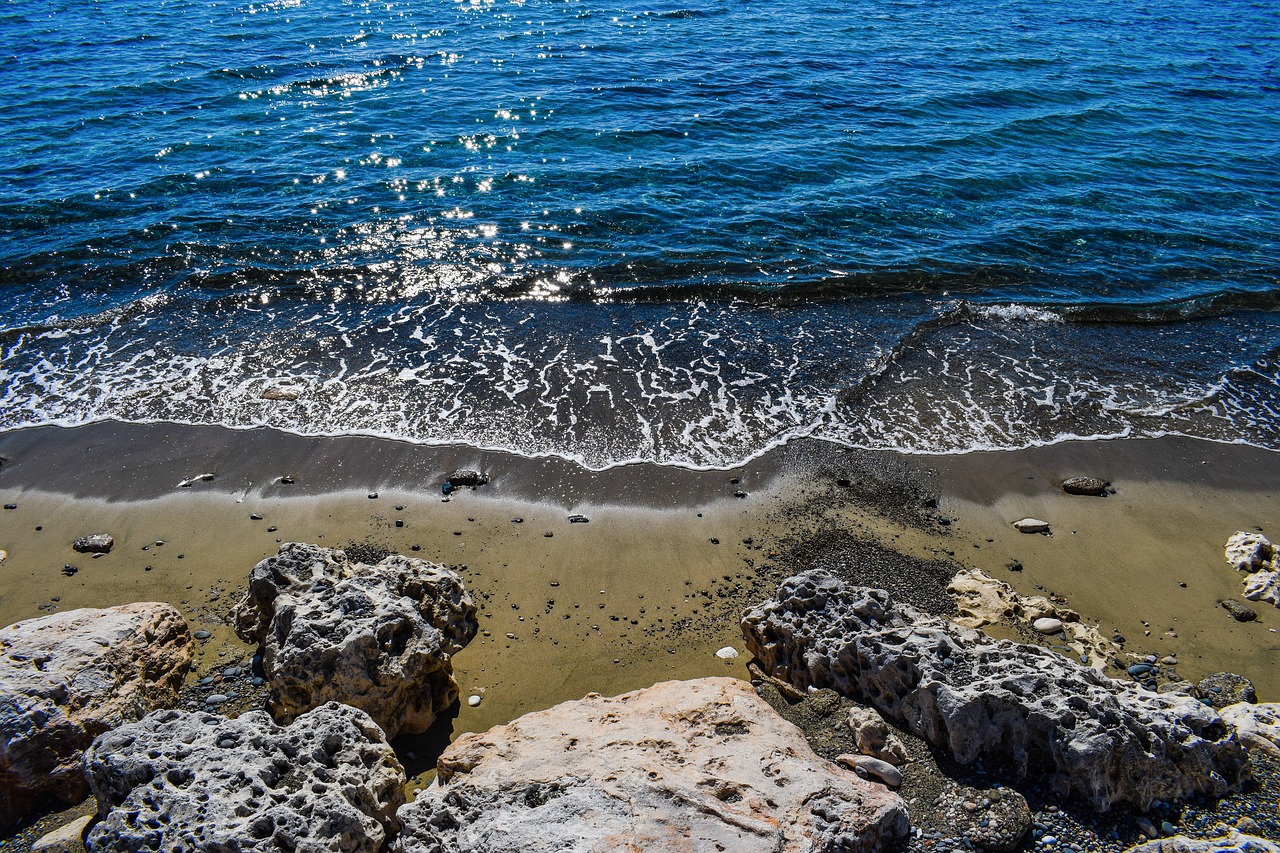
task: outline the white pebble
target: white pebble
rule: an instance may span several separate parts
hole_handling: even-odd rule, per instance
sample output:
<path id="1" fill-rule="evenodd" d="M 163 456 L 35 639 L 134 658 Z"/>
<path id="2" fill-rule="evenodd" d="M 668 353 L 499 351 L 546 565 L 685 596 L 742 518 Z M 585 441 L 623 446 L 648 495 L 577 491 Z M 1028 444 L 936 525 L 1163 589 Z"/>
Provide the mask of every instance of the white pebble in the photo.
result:
<path id="1" fill-rule="evenodd" d="M 733 646 L 727 646 L 718 650 L 715 654 L 717 657 L 723 660 L 732 660 L 739 657 L 739 653 Z"/>
<path id="2" fill-rule="evenodd" d="M 1036 619 L 1032 624 L 1036 631 L 1046 635 L 1059 633 L 1063 628 L 1063 622 L 1056 618 L 1048 617 L 1043 617 Z"/>
<path id="3" fill-rule="evenodd" d="M 480 705 L 482 701 L 482 696 L 472 694 L 468 699 L 468 705 L 471 707 L 476 707 Z"/>

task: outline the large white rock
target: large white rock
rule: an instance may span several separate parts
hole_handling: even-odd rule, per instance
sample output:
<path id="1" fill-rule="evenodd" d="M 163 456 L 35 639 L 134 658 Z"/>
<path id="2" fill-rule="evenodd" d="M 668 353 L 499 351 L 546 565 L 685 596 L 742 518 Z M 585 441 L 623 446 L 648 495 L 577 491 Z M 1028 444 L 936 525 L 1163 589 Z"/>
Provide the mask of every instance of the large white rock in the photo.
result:
<path id="1" fill-rule="evenodd" d="M 1280 758 L 1280 703 L 1255 704 L 1247 702 L 1242 702 L 1222 708 L 1219 712 L 1224 720 L 1236 733 L 1240 741 L 1249 749 L 1255 749 L 1268 753 L 1274 757 Z"/>
<path id="2" fill-rule="evenodd" d="M 1153 840 L 1130 848 L 1126 853 L 1280 853 L 1280 845 L 1265 839 L 1243 834 L 1233 830 L 1227 836 L 1208 839 L 1195 839 L 1180 835 L 1167 838 Z"/>
<path id="3" fill-rule="evenodd" d="M 1280 607 L 1280 571 L 1259 571 L 1247 576 L 1243 582 L 1244 590 L 1241 596 L 1248 600 L 1266 602 Z"/>
<path id="4" fill-rule="evenodd" d="M 285 723 L 326 702 L 337 701 L 365 710 L 389 736 L 426 731 L 440 712 L 458 700 L 458 688 L 452 672 L 452 657 L 474 637 L 477 629 L 475 605 L 456 572 L 425 561 L 392 554 L 374 566 L 350 561 L 343 551 L 289 542 L 251 570 L 248 596 L 236 609 L 236 632 L 245 640 L 262 644 L 264 671 L 271 687 L 267 706 L 277 720 Z"/>
<path id="5" fill-rule="evenodd" d="M 163 603 L 138 603 L 104 609 L 80 609 L 20 622 L 0 630 L 0 828 L 6 828 L 39 802 L 51 800 L 68 805 L 80 802 L 89 794 L 82 767 L 83 753 L 96 736 L 116 726 L 139 719 L 154 709 L 174 705 L 193 656 L 192 637 L 182 616 L 174 607 Z"/>
<path id="6" fill-rule="evenodd" d="M 816 756 L 796 727 L 785 721 L 744 682 L 726 677 L 663 683 L 610 699 L 594 695 L 525 716 L 482 734 L 464 734 L 439 758 L 437 783 L 399 811 L 404 827 L 395 849 L 400 853 L 475 851 L 497 853 L 716 850 L 750 853 L 757 851 L 879 850 L 904 837 L 909 827 L 904 802 L 896 795 Z"/>
<path id="7" fill-rule="evenodd" d="M 964 765 L 985 757 L 989 764 L 1008 766 L 1015 777 L 1038 776 L 1060 797 L 1074 792 L 1101 812 L 1122 801 L 1146 810 L 1154 800 L 1177 801 L 1201 794 L 1220 796 L 1238 788 L 1247 758 L 1214 710 L 1185 695 L 1151 693 L 1130 682 L 1115 681 L 1044 648 L 994 640 L 895 602 L 886 591 L 850 586 L 827 572 L 814 570 L 784 581 L 774 599 L 746 612 L 742 624 L 748 646 L 770 674 L 801 688 L 830 687 L 856 700 L 873 704 L 884 714 L 931 743 L 947 749 Z"/>
<path id="8" fill-rule="evenodd" d="M 1229 537 L 1226 543 L 1224 553 L 1227 563 L 1239 571 L 1248 572 L 1276 569 L 1277 552 L 1273 544 L 1262 533 L 1241 531 Z"/>
<path id="9" fill-rule="evenodd" d="M 262 853 L 377 853 L 398 828 L 395 811 L 404 801 L 405 774 L 380 729 L 363 711 L 331 702 L 297 718 L 288 728 L 277 726 L 264 711 L 250 711 L 233 720 L 207 713 L 160 711 L 101 736 L 86 755 L 86 769 L 102 817 L 85 839 L 92 853 L 130 853 L 147 850 L 178 851 L 251 850 Z"/>

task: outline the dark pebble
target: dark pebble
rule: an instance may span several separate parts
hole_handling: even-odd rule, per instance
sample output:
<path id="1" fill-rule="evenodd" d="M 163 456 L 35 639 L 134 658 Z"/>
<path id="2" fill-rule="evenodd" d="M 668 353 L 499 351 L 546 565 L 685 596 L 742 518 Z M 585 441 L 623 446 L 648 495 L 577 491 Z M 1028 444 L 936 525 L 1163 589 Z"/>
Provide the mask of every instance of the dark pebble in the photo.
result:
<path id="1" fill-rule="evenodd" d="M 208 639 L 211 637 L 211 633 L 209 631 L 202 629 L 196 630 L 193 634 L 193 638 L 200 640 Z"/>
<path id="2" fill-rule="evenodd" d="M 16 510 L 18 505 L 10 503 L 4 505 L 4 509 L 9 510 Z"/>
<path id="3" fill-rule="evenodd" d="M 35 528 L 36 532 L 44 530 L 42 525 L 38 525 Z"/>
<path id="4" fill-rule="evenodd" d="M 207 676 L 200 679 L 199 684 L 203 686 L 207 686 L 213 684 L 215 680 L 213 676 Z"/>
<path id="5" fill-rule="evenodd" d="M 516 517 L 511 519 L 511 523 L 518 524 L 523 523 L 524 519 L 520 517 Z"/>
<path id="6" fill-rule="evenodd" d="M 282 484 L 289 485 L 294 484 L 295 482 L 294 478 L 288 476 L 280 477 L 280 481 Z"/>
<path id="7" fill-rule="evenodd" d="M 1135 664 L 1128 667 L 1127 671 L 1130 676 L 1135 676 L 1146 675 L 1152 671 L 1152 667 L 1147 664 Z"/>
<path id="8" fill-rule="evenodd" d="M 1019 572 L 1023 571 L 1023 564 L 1017 561 L 1015 561 L 1010 563 L 1009 570 L 1013 572 Z"/>
<path id="9" fill-rule="evenodd" d="M 74 567 L 70 565 L 64 565 L 62 572 L 65 576 L 70 577 L 78 572 L 78 568 Z"/>
<path id="10" fill-rule="evenodd" d="M 144 567 L 144 571 L 148 572 L 153 570 L 153 566 L 149 565 L 148 565 Z"/>
<path id="11" fill-rule="evenodd" d="M 720 544 L 720 542 L 718 538 L 712 538 L 709 540 L 711 544 L 716 545 Z"/>
<path id="12" fill-rule="evenodd" d="M 232 678 L 241 675 L 243 671 L 240 666 L 232 666 L 223 670 L 222 674 L 224 678 Z"/>
<path id="13" fill-rule="evenodd" d="M 222 704 L 230 700 L 230 697 L 224 694 L 212 694 L 204 699 L 205 703 L 209 705 L 217 705 Z"/>
<path id="14" fill-rule="evenodd" d="M 544 533 L 544 537 L 547 538 L 552 538 L 554 534 L 550 531 L 548 531 Z"/>
<path id="15" fill-rule="evenodd" d="M 252 520 L 263 520 L 263 516 L 257 513 L 253 513 L 248 517 Z"/>
<path id="16" fill-rule="evenodd" d="M 944 526 L 949 526 L 952 522 L 950 518 L 944 517 L 939 517 L 937 520 L 939 525 Z"/>
<path id="17" fill-rule="evenodd" d="M 374 492 L 368 494 L 368 498 L 371 499 L 377 499 L 378 497 L 378 493 Z"/>
<path id="18" fill-rule="evenodd" d="M 271 526 L 267 528 L 267 532 L 275 532 L 279 529 L 278 528 L 277 526 Z"/>
<path id="19" fill-rule="evenodd" d="M 589 519 L 585 516 L 581 515 L 572 515 L 567 519 L 571 523 L 588 523 Z"/>
<path id="20" fill-rule="evenodd" d="M 393 508 L 397 511 L 403 511 L 404 508 L 403 505 L 397 505 Z"/>
<path id="21" fill-rule="evenodd" d="M 411 551 L 415 551 L 415 552 L 420 550 L 420 545 L 411 545 Z"/>
<path id="22" fill-rule="evenodd" d="M 744 499 L 749 495 L 744 491 L 739 490 L 734 493 L 735 498 Z"/>
<path id="23" fill-rule="evenodd" d="M 399 528 L 403 528 L 404 526 L 404 521 L 398 518 L 395 522 L 395 527 Z"/>

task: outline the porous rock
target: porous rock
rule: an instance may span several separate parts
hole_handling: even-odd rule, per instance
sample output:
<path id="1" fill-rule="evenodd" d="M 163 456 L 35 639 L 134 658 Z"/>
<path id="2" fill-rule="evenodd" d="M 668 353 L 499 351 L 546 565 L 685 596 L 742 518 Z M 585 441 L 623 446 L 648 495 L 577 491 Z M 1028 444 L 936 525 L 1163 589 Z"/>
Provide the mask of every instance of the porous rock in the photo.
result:
<path id="1" fill-rule="evenodd" d="M 1242 595 L 1246 600 L 1269 603 L 1280 607 L 1280 571 L 1258 571 L 1245 578 L 1243 582 L 1244 589 Z"/>
<path id="2" fill-rule="evenodd" d="M 449 474 L 446 480 L 451 487 L 456 488 L 460 488 L 464 487 L 475 488 L 484 485 L 488 483 L 488 477 L 482 472 L 471 469 L 458 469 Z"/>
<path id="3" fill-rule="evenodd" d="M 727 677 L 666 683 L 607 699 L 593 694 L 476 734 L 463 735 L 439 758 L 438 782 L 398 812 L 404 826 L 395 850 L 399 853 L 588 851 L 647 850 L 813 851 L 824 850 L 877 851 L 903 838 L 908 830 L 906 807 L 898 796 L 816 756 L 797 728 L 782 719 L 744 682 Z"/>
<path id="4" fill-rule="evenodd" d="M 1239 571 L 1250 572 L 1265 570 L 1272 570 L 1276 568 L 1277 553 L 1273 544 L 1262 533 L 1241 531 L 1229 537 L 1226 543 L 1224 554 L 1228 564 Z"/>
<path id="5" fill-rule="evenodd" d="M 875 708 L 855 705 L 849 709 L 848 722 L 858 749 L 861 753 L 898 766 L 907 763 L 906 747 Z"/>
<path id="6" fill-rule="evenodd" d="M 250 572 L 248 597 L 236 608 L 236 632 L 242 639 L 262 645 L 263 669 L 269 684 L 268 709 L 283 724 L 328 701 L 338 701 L 365 710 L 392 739 L 401 733 L 423 733 L 439 714 L 459 699 L 452 669 L 452 658 L 477 632 L 476 607 L 457 573 L 428 561 L 392 554 L 374 565 L 350 561 L 343 551 L 298 543 L 285 543 L 276 555 L 259 562 Z"/>
<path id="7" fill-rule="evenodd" d="M 1034 818 L 1024 796 L 1010 788 L 979 789 L 953 785 L 945 788 L 934 803 L 934 809 L 944 818 L 952 833 L 971 842 L 981 848 L 993 851 L 1013 851 L 1032 826 Z"/>
<path id="8" fill-rule="evenodd" d="M 1228 672 L 1217 672 L 1206 677 L 1196 684 L 1196 695 L 1215 709 L 1220 709 L 1239 703 L 1257 703 L 1256 691 L 1251 681 L 1245 676 Z"/>
<path id="9" fill-rule="evenodd" d="M 1225 599 L 1220 602 L 1221 606 L 1237 621 L 1246 622 L 1257 620 L 1257 614 L 1254 610 L 1239 602 L 1232 599 Z"/>
<path id="10" fill-rule="evenodd" d="M 382 731 L 363 711 L 331 702 L 300 716 L 287 728 L 276 725 L 264 711 L 250 711 L 233 720 L 207 713 L 164 710 L 100 736 L 86 755 L 86 769 L 102 818 L 89 832 L 86 845 L 95 853 L 130 853 L 141 850 L 253 850 L 257 853 L 342 851 L 346 853 L 376 853 L 399 827 L 394 811 L 404 802 L 405 775 Z"/>
<path id="11" fill-rule="evenodd" d="M 137 603 L 104 609 L 80 609 L 19 622 L 0 630 L 0 827 L 6 828 L 38 803 L 51 800 L 69 805 L 82 801 L 88 793 L 82 766 L 83 754 L 97 736 L 118 725 L 137 720 L 153 710 L 177 703 L 179 689 L 193 657 L 192 639 L 182 615 L 165 603 Z"/>
<path id="12" fill-rule="evenodd" d="M 886 591 L 852 586 L 825 571 L 813 570 L 784 581 L 775 598 L 747 611 L 742 624 L 748 647 L 771 674 L 800 688 L 830 687 L 858 701 L 868 702 L 921 738 L 949 750 L 962 765 L 982 758 L 1019 778 L 1035 776 L 1060 798 L 1074 792 L 1100 812 L 1122 801 L 1146 810 L 1154 800 L 1177 801 L 1201 794 L 1220 796 L 1239 788 L 1246 763 L 1245 755 L 1215 711 L 1185 695 L 1158 695 L 1131 683 L 1117 682 L 1044 648 L 990 638 L 895 602 Z"/>
<path id="13" fill-rule="evenodd" d="M 1061 484 L 1062 489 L 1069 494 L 1087 496 L 1106 496 L 1108 492 L 1108 483 L 1098 478 L 1086 476 L 1067 478 Z"/>
<path id="14" fill-rule="evenodd" d="M 1130 848 L 1126 853 L 1280 853 L 1280 846 L 1269 840 L 1233 831 L 1226 836 L 1206 839 L 1189 837 L 1181 835 L 1149 841 Z"/>
<path id="15" fill-rule="evenodd" d="M 1261 751 L 1280 759 L 1280 704 L 1274 703 L 1255 704 L 1247 702 L 1243 702 L 1227 706 L 1220 711 L 1222 718 L 1236 733 L 1238 738 L 1247 748 Z"/>
<path id="16" fill-rule="evenodd" d="M 98 533 L 76 539 L 73 543 L 73 550 L 82 553 L 108 553 L 114 545 L 114 539 L 110 534 Z"/>

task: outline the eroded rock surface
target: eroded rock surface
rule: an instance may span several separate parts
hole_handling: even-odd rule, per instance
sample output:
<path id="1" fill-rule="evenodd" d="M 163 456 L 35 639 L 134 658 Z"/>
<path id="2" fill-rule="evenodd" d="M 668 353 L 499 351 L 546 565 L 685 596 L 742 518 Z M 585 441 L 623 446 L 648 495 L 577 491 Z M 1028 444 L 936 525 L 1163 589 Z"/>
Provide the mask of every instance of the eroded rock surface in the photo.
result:
<path id="1" fill-rule="evenodd" d="M 1236 732 L 1239 739 L 1247 748 L 1260 750 L 1280 759 L 1280 703 L 1253 704 L 1246 702 L 1242 702 L 1224 707 L 1220 713 L 1226 723 Z"/>
<path id="2" fill-rule="evenodd" d="M 236 609 L 236 631 L 243 640 L 262 644 L 264 671 L 270 685 L 268 708 L 278 721 L 286 723 L 327 701 L 339 701 L 366 711 L 390 737 L 425 731 L 442 711 L 458 699 L 458 689 L 452 673 L 452 655 L 464 647 L 477 633 L 476 608 L 457 573 L 426 561 L 392 554 L 374 565 L 350 561 L 343 551 L 287 542 L 276 555 L 260 562 L 250 573 L 248 597 Z"/>
<path id="3" fill-rule="evenodd" d="M 405 826 L 395 849 L 401 853 L 587 851 L 727 850 L 742 853 L 757 851 L 876 851 L 905 836 L 908 826 L 904 802 L 896 795 L 816 756 L 796 728 L 779 717 L 745 682 L 725 677 L 667 683 L 611 698 L 594 695 L 523 716 L 509 724 L 459 738 L 440 758 L 438 783 L 398 812 Z"/>
<path id="4" fill-rule="evenodd" d="M 1201 794 L 1219 796 L 1240 787 L 1246 756 L 1216 712 L 1186 695 L 1151 693 L 1131 683 L 1117 682 L 1046 649 L 996 640 L 894 602 L 886 591 L 850 586 L 829 573 L 814 570 L 784 581 L 774 599 L 747 611 L 742 624 L 748 646 L 771 674 L 800 687 L 831 687 L 856 700 L 866 702 L 928 742 L 948 749 L 961 764 L 983 758 L 1019 778 L 1035 774 L 1059 797 L 1075 792 L 1101 812 L 1122 801 L 1146 809 L 1154 800 L 1177 801 Z"/>
<path id="5" fill-rule="evenodd" d="M 248 712 L 233 720 L 207 713 L 160 711 L 101 736 L 86 755 L 87 772 L 102 818 L 89 832 L 86 845 L 93 853 L 142 851 L 251 850 L 261 853 L 320 853 L 324 851 L 376 853 L 398 828 L 395 811 L 404 801 L 405 775 L 382 731 L 363 711 L 331 702 L 299 717 L 288 728 L 277 726 L 264 711 Z"/>
<path id="6" fill-rule="evenodd" d="M 89 794 L 82 767 L 83 753 L 99 734 L 177 702 L 178 690 L 194 656 L 191 636 L 181 613 L 166 603 L 139 603 L 104 609 L 81 609 L 28 620 L 0 629 L 0 827 L 7 827 L 39 802 L 51 799 L 68 805 L 80 802 Z"/>
<path id="7" fill-rule="evenodd" d="M 1269 603 L 1280 608 L 1280 555 L 1274 545 L 1262 533 L 1241 531 L 1232 535 L 1226 542 L 1224 554 L 1228 564 L 1239 571 L 1248 573 L 1242 582 L 1244 588 L 1242 595 L 1246 600 Z"/>
<path id="8" fill-rule="evenodd" d="M 1280 853 L 1280 845 L 1265 839 L 1233 832 L 1226 836 L 1210 839 L 1195 839 L 1180 835 L 1169 838 L 1153 840 L 1131 848 L 1125 853 Z"/>

